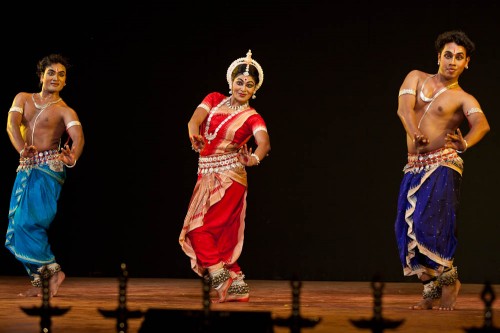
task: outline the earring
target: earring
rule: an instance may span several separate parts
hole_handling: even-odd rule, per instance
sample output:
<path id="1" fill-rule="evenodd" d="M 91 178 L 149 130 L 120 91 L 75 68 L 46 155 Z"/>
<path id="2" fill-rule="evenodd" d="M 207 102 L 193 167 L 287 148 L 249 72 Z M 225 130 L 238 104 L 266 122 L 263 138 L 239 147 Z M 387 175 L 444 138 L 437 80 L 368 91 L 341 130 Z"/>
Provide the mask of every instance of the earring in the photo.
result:
<path id="1" fill-rule="evenodd" d="M 256 95 L 254 95 L 256 94 L 252 95 L 252 99 L 256 99 Z"/>
<path id="2" fill-rule="evenodd" d="M 232 90 L 230 88 L 229 92 L 229 95 L 232 95 Z"/>
<path id="3" fill-rule="evenodd" d="M 468 69 L 468 65 L 467 66 L 466 64 L 465 69 Z"/>
<path id="4" fill-rule="evenodd" d="M 440 61 L 438 59 L 437 63 L 438 67 L 440 65 Z"/>

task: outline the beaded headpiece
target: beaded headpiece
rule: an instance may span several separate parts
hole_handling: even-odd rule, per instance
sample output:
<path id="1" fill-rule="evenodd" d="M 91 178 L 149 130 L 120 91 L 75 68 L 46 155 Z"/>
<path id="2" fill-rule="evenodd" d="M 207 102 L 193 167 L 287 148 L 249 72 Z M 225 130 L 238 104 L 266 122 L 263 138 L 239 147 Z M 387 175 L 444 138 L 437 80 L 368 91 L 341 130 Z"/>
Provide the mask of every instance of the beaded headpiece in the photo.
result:
<path id="1" fill-rule="evenodd" d="M 256 85 L 255 93 L 259 89 L 263 82 L 264 78 L 264 74 L 262 69 L 258 62 L 251 58 L 252 54 L 251 50 L 249 50 L 246 55 L 246 57 L 239 58 L 232 62 L 227 71 L 227 75 L 226 75 L 230 90 L 232 87 L 232 73 L 235 68 L 239 65 L 244 64 L 247 66 L 245 71 L 243 74 L 248 77 L 249 74 L 249 65 L 253 65 L 257 70 L 259 74 L 259 81 Z"/>

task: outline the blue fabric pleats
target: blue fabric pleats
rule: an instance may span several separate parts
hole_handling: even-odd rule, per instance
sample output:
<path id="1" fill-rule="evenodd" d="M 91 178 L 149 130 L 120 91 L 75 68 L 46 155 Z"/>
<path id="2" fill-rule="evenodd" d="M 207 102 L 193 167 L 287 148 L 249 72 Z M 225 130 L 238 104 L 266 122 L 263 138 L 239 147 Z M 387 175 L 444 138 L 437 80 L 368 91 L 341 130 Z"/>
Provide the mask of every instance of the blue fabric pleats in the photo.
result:
<path id="1" fill-rule="evenodd" d="M 5 245 L 23 265 L 31 278 L 37 273 L 39 267 L 56 262 L 48 240 L 47 232 L 57 212 L 57 203 L 66 175 L 65 171 L 55 172 L 47 165 L 40 165 L 28 170 L 18 170 L 11 196 L 8 220 L 9 219 Z"/>
<path id="2" fill-rule="evenodd" d="M 415 173 L 409 172 L 405 174 L 401 183 L 399 192 L 395 230 L 400 259 L 403 266 L 404 275 L 410 275 L 424 273 L 436 275 L 439 268 L 452 266 L 457 244 L 457 214 L 459 206 L 460 188 L 462 177 L 458 172 L 445 166 L 439 166 L 430 170 Z"/>

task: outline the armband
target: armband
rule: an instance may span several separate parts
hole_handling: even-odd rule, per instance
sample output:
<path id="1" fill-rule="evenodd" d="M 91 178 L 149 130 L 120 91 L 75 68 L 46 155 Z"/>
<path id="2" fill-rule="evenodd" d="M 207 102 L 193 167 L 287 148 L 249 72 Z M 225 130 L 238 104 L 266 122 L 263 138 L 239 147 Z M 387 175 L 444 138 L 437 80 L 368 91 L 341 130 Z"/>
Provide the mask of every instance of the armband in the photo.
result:
<path id="1" fill-rule="evenodd" d="M 24 111 L 22 107 L 14 106 L 12 106 L 9 110 L 9 112 L 20 112 L 18 113 L 23 114 L 23 110 Z"/>
<path id="2" fill-rule="evenodd" d="M 78 121 L 71 121 L 66 125 L 66 129 L 67 131 L 70 127 L 77 126 L 81 126 L 81 123 Z"/>
<path id="3" fill-rule="evenodd" d="M 264 131 L 267 132 L 267 128 L 264 126 L 259 126 L 254 129 L 253 130 L 253 135 L 255 136 L 256 133 L 260 131 Z"/>
<path id="4" fill-rule="evenodd" d="M 197 106 L 204 109 L 208 112 L 210 112 L 210 107 L 207 105 L 203 103 L 202 102 L 200 105 Z"/>
<path id="5" fill-rule="evenodd" d="M 416 91 L 413 89 L 403 89 L 399 91 L 398 97 L 399 97 L 406 94 L 413 95 L 415 96 L 416 95 Z"/>
<path id="6" fill-rule="evenodd" d="M 474 113 L 482 113 L 484 112 L 480 109 L 478 108 L 473 108 L 469 109 L 466 113 L 466 115 L 467 117 Z"/>

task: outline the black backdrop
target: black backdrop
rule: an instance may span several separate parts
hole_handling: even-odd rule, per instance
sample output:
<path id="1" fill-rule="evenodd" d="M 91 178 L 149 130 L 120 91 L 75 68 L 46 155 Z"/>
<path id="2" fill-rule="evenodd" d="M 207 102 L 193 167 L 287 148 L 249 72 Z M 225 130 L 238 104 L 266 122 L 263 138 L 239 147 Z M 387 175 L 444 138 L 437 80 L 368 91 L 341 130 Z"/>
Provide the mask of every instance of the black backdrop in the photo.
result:
<path id="1" fill-rule="evenodd" d="M 20 91 L 39 91 L 35 70 L 38 59 L 51 52 L 62 52 L 73 62 L 62 98 L 79 113 L 86 137 L 85 152 L 75 168 L 70 170 L 61 197 L 58 215 L 49 233 L 53 251 L 68 276 L 116 276 L 121 262 L 127 262 L 131 277 L 194 278 L 194 274 L 177 241 L 196 178 L 197 156 L 191 151 L 187 133 L 187 121 L 203 97 L 211 91 L 229 92 L 225 76 L 228 65 L 250 49 L 265 71 L 264 83 L 252 105 L 266 118 L 273 150 L 258 168 L 250 168 L 246 237 L 240 263 L 249 279 L 290 279 L 294 273 L 304 280 L 368 280 L 378 273 L 387 281 L 410 281 L 402 276 L 393 230 L 398 190 L 406 157 L 405 134 L 396 114 L 398 89 L 406 73 L 416 68 L 431 72 L 437 71 L 434 40 L 441 31 L 461 28 L 476 42 L 477 51 L 459 83 L 479 100 L 493 128 L 484 141 L 466 153 L 456 261 L 463 281 L 476 284 L 488 280 L 500 284 L 499 225 L 496 210 L 499 189 L 498 110 L 499 5 L 490 1 L 402 2 L 390 5 L 383 2 L 351 1 L 340 6 L 330 1 L 289 1 L 208 1 L 204 3 L 161 1 L 122 2 L 113 6 L 95 2 L 75 2 L 76 11 L 54 1 L 1 12 L 3 58 L 0 103 L 5 119 L 14 95 Z M 0 216 L 4 216 L 0 234 L 6 232 L 9 199 L 18 159 L 5 131 L 0 141 L 1 167 Z M 0 252 L 0 275 L 25 275 L 21 266 L 4 247 Z"/>

